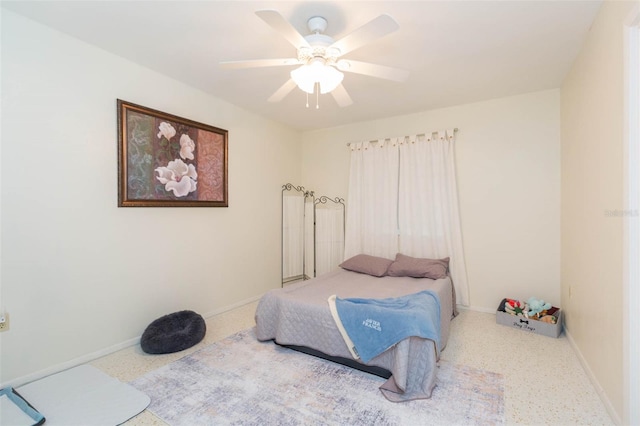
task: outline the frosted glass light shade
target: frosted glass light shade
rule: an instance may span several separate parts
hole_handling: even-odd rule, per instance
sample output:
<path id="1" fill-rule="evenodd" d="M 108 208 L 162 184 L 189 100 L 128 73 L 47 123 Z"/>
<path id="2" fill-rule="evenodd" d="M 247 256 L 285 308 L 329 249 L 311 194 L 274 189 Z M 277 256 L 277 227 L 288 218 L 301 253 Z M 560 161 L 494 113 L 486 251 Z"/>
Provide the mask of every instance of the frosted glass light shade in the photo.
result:
<path id="1" fill-rule="evenodd" d="M 333 67 L 324 64 L 321 59 L 302 66 L 290 72 L 291 77 L 300 89 L 310 94 L 314 94 L 315 83 L 319 83 L 320 87 L 320 93 L 324 94 L 332 91 L 343 81 L 344 74 Z"/>
<path id="2" fill-rule="evenodd" d="M 310 65 L 304 65 L 290 72 L 291 77 L 300 89 L 309 94 L 313 94 L 316 81 L 313 71 Z"/>

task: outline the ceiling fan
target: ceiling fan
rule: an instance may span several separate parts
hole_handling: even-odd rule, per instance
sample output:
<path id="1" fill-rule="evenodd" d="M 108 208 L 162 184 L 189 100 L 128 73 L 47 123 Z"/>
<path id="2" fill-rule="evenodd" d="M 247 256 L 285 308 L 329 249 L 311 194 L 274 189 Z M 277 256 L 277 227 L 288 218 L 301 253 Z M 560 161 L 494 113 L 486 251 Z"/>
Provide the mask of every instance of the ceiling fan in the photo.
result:
<path id="1" fill-rule="evenodd" d="M 327 27 L 327 20 L 319 16 L 312 17 L 306 22 L 311 34 L 303 36 L 276 10 L 260 10 L 255 14 L 277 31 L 297 49 L 297 58 L 264 59 L 220 62 L 220 67 L 227 69 L 237 69 L 278 66 L 301 66 L 290 73 L 291 78 L 280 87 L 267 101 L 272 102 L 279 102 L 297 86 L 309 94 L 318 93 L 331 93 L 339 106 L 344 107 L 354 103 L 342 84 L 343 72 L 350 72 L 400 82 L 405 81 L 410 73 L 406 70 L 353 60 L 342 59 L 342 56 L 360 47 L 399 29 L 399 25 L 388 15 L 383 14 L 365 24 L 337 41 L 324 33 Z"/>

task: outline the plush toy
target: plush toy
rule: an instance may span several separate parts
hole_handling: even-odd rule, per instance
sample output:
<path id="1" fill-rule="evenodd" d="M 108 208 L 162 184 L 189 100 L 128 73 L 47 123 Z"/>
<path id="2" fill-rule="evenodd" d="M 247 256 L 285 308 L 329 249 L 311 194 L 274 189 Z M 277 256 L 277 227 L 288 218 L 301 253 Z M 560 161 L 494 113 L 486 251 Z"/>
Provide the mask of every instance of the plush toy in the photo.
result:
<path id="1" fill-rule="evenodd" d="M 551 324 L 556 324 L 557 320 L 557 319 L 555 316 L 551 315 L 546 315 L 539 318 L 540 321 L 545 322 Z"/>
<path id="2" fill-rule="evenodd" d="M 527 312 L 528 308 L 526 304 L 520 301 L 511 299 L 506 299 L 505 306 L 505 312 L 506 312 L 512 315 L 521 316 L 525 316 Z"/>
<path id="3" fill-rule="evenodd" d="M 551 308 L 551 304 L 543 301 L 545 300 L 537 299 L 533 297 L 528 299 L 527 304 L 529 309 L 527 313 L 529 318 L 534 318 L 538 319 L 545 314 L 547 310 Z"/>

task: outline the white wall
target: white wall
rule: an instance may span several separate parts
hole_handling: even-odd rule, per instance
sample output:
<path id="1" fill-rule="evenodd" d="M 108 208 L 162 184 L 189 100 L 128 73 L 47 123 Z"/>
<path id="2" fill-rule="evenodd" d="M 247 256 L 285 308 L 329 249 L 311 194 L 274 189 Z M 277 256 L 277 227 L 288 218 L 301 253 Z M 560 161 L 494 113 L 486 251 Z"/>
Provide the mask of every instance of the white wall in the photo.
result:
<path id="1" fill-rule="evenodd" d="M 204 315 L 217 312 L 257 297 L 269 289 L 280 286 L 280 196 L 282 183 L 301 181 L 299 133 L 256 116 L 192 88 L 7 11 L 2 11 L 2 224 L 1 303 L 11 315 L 11 330 L 0 334 L 1 363 L 0 382 L 5 383 L 47 372 L 73 361 L 135 339 L 154 318 L 175 311 L 189 308 Z M 229 130 L 229 208 L 117 208 L 117 164 L 116 97 L 125 100 Z"/>
<path id="2" fill-rule="evenodd" d="M 562 86 L 562 297 L 567 328 L 583 360 L 595 379 L 618 419 L 622 419 L 623 395 L 622 317 L 623 301 L 623 218 L 606 212 L 623 212 L 623 122 L 624 89 L 623 78 L 623 23 L 637 2 L 605 1 L 591 29 L 580 53 Z"/>
<path id="3" fill-rule="evenodd" d="M 470 306 L 494 312 L 503 296 L 524 299 L 535 296 L 560 306 L 559 234 L 560 196 L 560 101 L 558 89 L 541 92 L 372 121 L 305 133 L 303 137 L 303 184 L 318 194 L 344 197 L 348 200 L 349 151 L 345 143 L 412 134 L 441 129 L 458 128 L 456 147 L 460 210 L 470 292 Z"/>

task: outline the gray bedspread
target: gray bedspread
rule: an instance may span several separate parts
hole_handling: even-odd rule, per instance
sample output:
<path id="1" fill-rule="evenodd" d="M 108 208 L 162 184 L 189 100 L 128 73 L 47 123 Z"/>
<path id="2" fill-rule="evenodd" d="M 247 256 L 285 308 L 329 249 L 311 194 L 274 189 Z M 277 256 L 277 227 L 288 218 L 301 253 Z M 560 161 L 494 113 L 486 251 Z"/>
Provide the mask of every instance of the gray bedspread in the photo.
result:
<path id="1" fill-rule="evenodd" d="M 256 310 L 256 334 L 259 340 L 275 340 L 278 344 L 305 346 L 332 356 L 352 358 L 331 314 L 327 301 L 328 297 L 334 294 L 342 298 L 385 298 L 401 296 L 432 289 L 438 295 L 441 307 L 441 346 L 445 348 L 449 335 L 449 329 L 455 306 L 450 278 L 435 280 L 404 277 L 376 277 L 340 269 L 316 278 L 291 285 L 284 288 L 269 291 L 261 299 Z M 438 359 L 434 341 L 417 337 L 410 337 L 402 341 L 365 364 L 381 367 L 391 372 L 392 376 L 379 388 L 390 401 L 397 402 L 430 397 L 435 383 Z"/>

